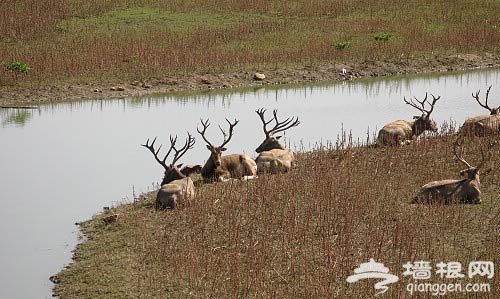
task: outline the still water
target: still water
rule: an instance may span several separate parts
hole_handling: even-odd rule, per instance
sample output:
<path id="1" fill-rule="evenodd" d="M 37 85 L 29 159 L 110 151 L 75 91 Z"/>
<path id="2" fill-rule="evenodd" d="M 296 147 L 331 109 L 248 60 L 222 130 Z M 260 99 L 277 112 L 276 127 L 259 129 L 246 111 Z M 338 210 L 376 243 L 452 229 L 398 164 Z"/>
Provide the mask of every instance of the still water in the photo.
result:
<path id="1" fill-rule="evenodd" d="M 134 196 L 153 189 L 162 176 L 162 169 L 154 160 L 150 152 L 139 146 L 148 138 L 158 136 L 157 144 L 164 143 L 168 146 L 169 134 L 178 134 L 182 141 L 188 131 L 197 137 L 197 144 L 178 162 L 191 163 L 203 163 L 209 154 L 203 141 L 195 131 L 200 118 L 209 118 L 212 124 L 207 131 L 208 138 L 215 144 L 222 142 L 222 135 L 216 124 L 227 125 L 224 118 L 241 120 L 235 129 L 235 134 L 228 146 L 228 153 L 245 153 L 255 156 L 253 151 L 264 137 L 260 120 L 254 111 L 263 106 L 269 113 L 275 108 L 281 117 L 298 116 L 302 125 L 287 131 L 285 141 L 294 149 L 309 149 L 336 139 L 342 128 L 352 132 L 354 139 L 366 140 L 367 134 L 373 134 L 387 122 L 398 119 L 411 120 L 418 111 L 403 103 L 403 97 L 423 98 L 426 91 L 440 97 L 432 116 L 439 124 L 451 121 L 461 124 L 468 116 L 486 113 L 471 97 L 471 93 L 481 89 L 481 98 L 488 86 L 493 85 L 490 95 L 490 106 L 500 105 L 500 70 L 488 70 L 428 77 L 408 77 L 275 89 L 256 89 L 243 92 L 225 93 L 210 92 L 193 95 L 183 95 L 66 103 L 41 105 L 39 110 L 0 109 L 0 225 L 1 244 L 0 249 L 0 298 L 51 298 L 52 285 L 48 278 L 69 262 L 78 237 L 76 222 L 84 220 L 99 212 L 103 207 L 133 200 Z"/>

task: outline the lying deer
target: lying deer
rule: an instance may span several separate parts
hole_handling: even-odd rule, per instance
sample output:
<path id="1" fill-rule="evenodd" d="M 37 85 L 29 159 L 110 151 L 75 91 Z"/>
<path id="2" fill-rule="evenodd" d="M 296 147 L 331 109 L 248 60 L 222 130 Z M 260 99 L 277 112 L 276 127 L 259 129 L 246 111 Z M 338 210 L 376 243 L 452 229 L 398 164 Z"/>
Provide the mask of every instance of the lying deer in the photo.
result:
<path id="1" fill-rule="evenodd" d="M 480 91 L 475 92 L 477 93 L 472 93 L 472 96 L 477 102 L 480 106 L 488 110 L 491 113 L 488 115 L 481 115 L 470 118 L 465 121 L 460 130 L 460 135 L 465 136 L 476 136 L 480 137 L 496 135 L 500 134 L 500 106 L 496 108 L 492 108 L 488 106 L 488 98 L 491 86 L 487 89 L 486 94 L 485 102 L 486 103 L 482 104 L 479 98 Z"/>
<path id="2" fill-rule="evenodd" d="M 429 131 L 436 132 L 438 129 L 435 121 L 433 121 L 430 117 L 436 102 L 441 98 L 433 96 L 432 94 L 433 100 L 431 104 L 427 99 L 428 96 L 426 92 L 425 98 L 420 102 L 416 97 L 415 100 L 420 104 L 421 108 L 411 100 L 409 101 L 404 98 L 405 103 L 419 110 L 422 114 L 420 117 L 416 116 L 414 122 L 410 122 L 402 120 L 395 121 L 385 125 L 378 133 L 377 142 L 378 145 L 387 146 L 392 146 L 403 145 L 418 138 L 424 131 Z M 425 105 L 427 102 L 430 106 L 430 110 L 425 110 Z"/>
<path id="3" fill-rule="evenodd" d="M 481 203 L 480 180 L 480 171 L 491 158 L 492 153 L 492 149 L 495 143 L 490 143 L 486 156 L 482 148 L 481 150 L 482 160 L 478 166 L 474 167 L 469 164 L 463 157 L 462 153 L 463 149 L 461 145 L 457 142 L 454 146 L 454 154 L 458 161 L 462 162 L 467 168 L 467 169 L 460 171 L 460 175 L 464 176 L 464 179 L 450 179 L 431 182 L 421 187 L 419 194 L 414 198 L 413 203 L 429 203 L 440 202 L 448 204 L 454 199 L 459 200 L 460 203 L 477 204 Z"/>
<path id="4" fill-rule="evenodd" d="M 266 111 L 263 107 L 255 111 L 259 116 L 263 124 L 263 128 L 265 136 L 264 140 L 255 150 L 259 155 L 255 160 L 257 164 L 258 173 L 279 173 L 288 172 L 293 167 L 295 158 L 294 157 L 294 153 L 280 144 L 279 139 L 283 136 L 275 136 L 274 134 L 278 133 L 299 125 L 300 123 L 298 118 L 288 118 L 281 122 L 278 121 L 277 114 L 277 110 L 273 110 L 273 118 L 266 122 L 264 115 Z M 267 127 L 274 119 L 275 124 L 274 127 L 268 130 Z"/>
<path id="5" fill-rule="evenodd" d="M 199 134 L 200 134 L 207 144 L 207 148 L 210 152 L 210 156 L 204 165 L 201 170 L 201 174 L 205 182 L 224 181 L 232 178 L 237 179 L 248 179 L 256 177 L 257 171 L 257 166 L 254 160 L 252 160 L 247 154 L 233 154 L 222 156 L 222 152 L 227 150 L 224 146 L 230 141 L 233 135 L 234 128 L 239 121 L 235 120 L 234 124 L 226 119 L 229 125 L 229 136 L 219 125 L 219 127 L 223 134 L 224 140 L 220 146 L 215 146 L 206 138 L 205 133 L 210 124 L 208 118 L 206 121 L 200 120 L 203 127 L 201 131 L 198 127 L 197 130 Z"/>
<path id="6" fill-rule="evenodd" d="M 153 154 L 156 161 L 163 166 L 165 170 L 163 179 L 161 183 L 161 187 L 157 194 L 156 201 L 156 209 L 174 208 L 183 201 L 194 198 L 194 185 L 192 180 L 189 176 L 190 172 L 196 170 L 190 169 L 185 169 L 183 174 L 181 171 L 182 164 L 175 166 L 175 164 L 188 150 L 192 148 L 196 140 L 189 133 L 183 148 L 178 149 L 174 146 L 177 140 L 177 136 L 174 138 L 170 135 L 170 148 L 162 160 L 158 156 L 161 146 L 156 151 L 154 147 L 156 136 L 150 145 L 149 142 L 149 138 L 145 144 L 140 145 L 147 148 Z M 166 165 L 166 160 L 172 150 L 175 152 L 171 165 Z"/>

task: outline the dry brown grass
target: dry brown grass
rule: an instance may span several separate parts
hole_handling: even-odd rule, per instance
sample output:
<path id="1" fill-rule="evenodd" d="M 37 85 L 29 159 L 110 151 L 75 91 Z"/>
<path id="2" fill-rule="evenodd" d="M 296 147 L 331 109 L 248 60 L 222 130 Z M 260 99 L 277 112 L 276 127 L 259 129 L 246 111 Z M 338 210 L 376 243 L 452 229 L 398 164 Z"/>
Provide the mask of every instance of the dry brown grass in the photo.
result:
<path id="1" fill-rule="evenodd" d="M 171 74 L 217 72 L 247 68 L 255 69 L 266 66 L 306 65 L 315 63 L 394 59 L 404 61 L 416 56 L 421 57 L 447 56 L 452 53 L 497 53 L 500 42 L 499 26 L 500 4 L 496 1 L 455 1 L 452 6 L 448 1 L 415 0 L 313 1 L 302 0 L 290 2 L 277 1 L 209 0 L 178 1 L 84 0 L 44 1 L 24 0 L 13 3 L 4 0 L 0 4 L 0 61 L 23 61 L 33 68 L 27 76 L 18 76 L 0 67 L 0 85 L 23 83 L 51 82 L 56 80 L 83 82 L 95 80 L 139 80 L 151 78 L 162 78 Z M 375 41 L 374 35 L 385 32 L 394 35 L 389 41 Z M 351 42 L 351 46 L 340 51 L 334 46 L 340 42 Z"/>
<path id="2" fill-rule="evenodd" d="M 479 205 L 447 205 L 425 206 L 411 205 L 410 200 L 422 185 L 431 180 L 457 177 L 462 165 L 453 160 L 452 135 L 427 140 L 403 148 L 379 148 L 361 147 L 348 150 L 319 150 L 298 155 L 299 167 L 289 174 L 262 176 L 254 181 L 221 183 L 198 186 L 196 200 L 175 211 L 156 212 L 153 207 L 153 193 L 133 203 L 115 208 L 120 216 L 115 224 L 104 225 L 100 215 L 83 226 L 90 239 L 78 247 L 76 263 L 59 275 L 61 282 L 54 290 L 64 298 L 367 298 L 374 295 L 373 279 L 348 285 L 346 279 L 358 265 L 372 258 L 383 263 L 401 278 L 380 298 L 409 298 L 405 285 L 414 280 L 403 276 L 403 264 L 409 261 L 426 260 L 432 263 L 460 261 L 466 269 L 469 262 L 481 260 L 498 262 L 500 258 L 500 208 L 497 201 L 500 190 L 500 156 L 495 154 L 491 162 L 495 169 L 482 179 L 483 203 Z M 491 284 L 491 293 L 471 294 L 477 298 L 492 298 L 500 294 L 500 286 L 495 275 L 493 279 L 465 280 L 461 282 L 485 282 Z M 478 140 L 468 140 L 465 146 L 467 160 L 473 164 L 481 159 Z M 443 283 L 456 282 L 434 277 L 430 282 Z M 461 294 L 449 294 L 446 298 L 465 298 Z M 428 292 L 415 298 L 431 297 Z"/>

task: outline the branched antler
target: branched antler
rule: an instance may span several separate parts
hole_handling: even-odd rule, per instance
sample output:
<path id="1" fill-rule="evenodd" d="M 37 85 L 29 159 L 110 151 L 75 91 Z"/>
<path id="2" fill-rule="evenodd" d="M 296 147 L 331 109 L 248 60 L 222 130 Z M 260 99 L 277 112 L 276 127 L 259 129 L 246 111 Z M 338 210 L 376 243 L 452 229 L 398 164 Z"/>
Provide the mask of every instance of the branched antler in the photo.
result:
<path id="1" fill-rule="evenodd" d="M 195 138 L 188 132 L 188 136 L 185 145 L 180 149 L 176 149 L 175 145 L 177 141 L 177 136 L 173 137 L 170 134 L 170 147 L 163 159 L 159 159 L 158 155 L 162 145 L 160 145 L 155 151 L 154 144 L 156 141 L 157 137 L 154 138 L 150 145 L 148 137 L 146 144 L 142 144 L 140 145 L 148 149 L 153 155 L 155 159 L 159 164 L 163 166 L 165 170 L 169 170 L 169 166 L 165 163 L 167 158 L 173 150 L 175 152 L 173 160 L 171 165 L 174 165 L 187 151 L 193 147 L 195 142 Z"/>
<path id="2" fill-rule="evenodd" d="M 220 125 L 219 124 L 219 129 L 220 129 L 224 137 L 223 143 L 218 147 L 222 147 L 225 145 L 230 141 L 232 137 L 234 132 L 234 128 L 238 123 L 239 121 L 235 119 L 234 123 L 232 123 L 226 118 L 227 123 L 228 121 L 229 127 L 229 134 L 228 134 L 224 131 Z M 201 118 L 201 123 L 203 127 L 201 131 L 198 127 L 197 130 L 200 135 L 201 135 L 204 140 L 209 146 L 214 147 L 212 143 L 206 138 L 205 133 L 210 124 L 208 119 L 204 122 Z"/>
<path id="3" fill-rule="evenodd" d="M 227 135 L 225 131 L 219 126 L 219 127 L 222 132 L 224 137 L 224 141 L 223 142 L 219 147 L 222 147 L 228 143 L 231 139 L 233 135 L 233 131 L 235 126 L 237 125 L 239 121 L 235 119 L 234 122 L 235 123 L 231 123 L 226 117 L 226 121 L 228 122 L 229 126 L 229 138 Z"/>
<path id="4" fill-rule="evenodd" d="M 195 138 L 188 132 L 187 131 L 188 137 L 187 135 L 186 141 L 184 145 L 181 149 L 177 150 L 174 146 L 173 149 L 175 152 L 174 157 L 172 161 L 171 165 L 175 165 L 176 162 L 190 149 L 192 149 L 195 143 Z M 176 135 L 175 140 L 177 137 Z"/>
<path id="5" fill-rule="evenodd" d="M 267 138 L 274 134 L 280 132 L 284 131 L 288 129 L 299 125 L 300 123 L 298 117 L 294 117 L 290 118 L 290 117 L 281 122 L 278 121 L 277 113 L 277 109 L 273 110 L 273 118 L 268 121 L 265 121 L 264 116 L 266 109 L 262 108 L 259 109 L 255 111 L 259 116 L 263 124 L 263 130 Z M 275 121 L 275 125 L 272 129 L 268 130 L 267 129 L 267 125 L 269 125 L 273 120 Z"/>
<path id="6" fill-rule="evenodd" d="M 476 93 L 472 93 L 472 97 L 477 101 L 480 106 L 486 109 L 492 113 L 496 109 L 489 107 L 488 102 L 489 93 L 491 89 L 492 86 L 490 85 L 486 92 L 485 102 L 486 103 L 482 104 L 479 98 L 480 89 Z"/>
<path id="7" fill-rule="evenodd" d="M 209 119 L 208 119 L 205 121 L 202 120 L 204 119 L 200 119 L 201 123 L 203 127 L 203 128 L 201 131 L 197 126 L 197 130 L 200 135 L 201 135 L 204 140 L 209 146 L 213 147 L 213 145 L 208 140 L 205 136 L 206 129 L 210 126 Z"/>
<path id="8" fill-rule="evenodd" d="M 412 100 L 408 101 L 405 96 L 404 98 L 404 102 L 409 105 L 417 109 L 423 113 L 424 114 L 428 116 L 431 114 L 434 108 L 435 104 L 440 98 L 440 96 L 436 97 L 435 96 L 431 94 L 433 98 L 432 104 L 427 100 L 428 96 L 428 92 L 427 94 L 426 92 L 425 97 L 422 101 L 419 101 L 415 96 L 414 99 L 420 104 L 421 108 Z M 430 106 L 430 110 L 426 110 L 425 107 L 425 103 L 429 104 Z"/>

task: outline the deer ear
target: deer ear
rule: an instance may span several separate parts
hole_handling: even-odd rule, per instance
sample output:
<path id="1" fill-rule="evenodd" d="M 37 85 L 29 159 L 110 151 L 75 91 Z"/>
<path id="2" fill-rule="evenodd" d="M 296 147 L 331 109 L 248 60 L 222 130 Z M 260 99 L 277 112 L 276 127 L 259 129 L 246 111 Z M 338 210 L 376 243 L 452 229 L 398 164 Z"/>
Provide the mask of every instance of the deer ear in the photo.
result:
<path id="1" fill-rule="evenodd" d="M 414 121 L 415 120 L 420 118 L 420 116 L 413 116 Z"/>
<path id="2" fill-rule="evenodd" d="M 210 145 L 206 145 L 207 149 L 209 149 L 211 152 L 212 149 Z"/>
<path id="3" fill-rule="evenodd" d="M 180 164 L 179 163 L 176 167 L 180 169 L 181 168 L 182 168 L 183 163 Z"/>
<path id="4" fill-rule="evenodd" d="M 275 138 L 278 140 L 283 136 L 276 136 Z"/>
<path id="5" fill-rule="evenodd" d="M 228 149 L 224 147 L 223 147 L 219 149 L 221 150 L 219 151 L 225 151 Z"/>

